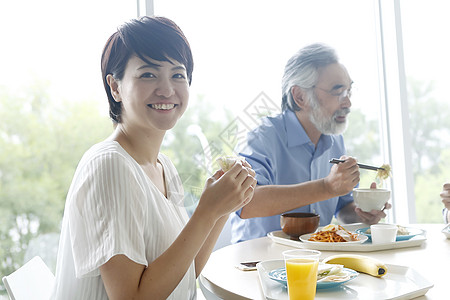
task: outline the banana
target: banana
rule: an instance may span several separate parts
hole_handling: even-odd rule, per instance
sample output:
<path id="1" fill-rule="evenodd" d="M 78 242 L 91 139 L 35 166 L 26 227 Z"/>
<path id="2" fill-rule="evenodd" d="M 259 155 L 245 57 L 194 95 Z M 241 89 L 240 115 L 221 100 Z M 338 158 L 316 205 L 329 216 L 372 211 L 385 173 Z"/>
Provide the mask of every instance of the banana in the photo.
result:
<path id="1" fill-rule="evenodd" d="M 368 274 L 372 276 L 379 277 L 385 276 L 388 270 L 385 264 L 373 258 L 367 256 L 352 254 L 340 254 L 336 255 L 333 255 L 323 260 L 323 263 L 332 264 L 340 264 L 347 268 L 352 269 L 359 272 Z"/>

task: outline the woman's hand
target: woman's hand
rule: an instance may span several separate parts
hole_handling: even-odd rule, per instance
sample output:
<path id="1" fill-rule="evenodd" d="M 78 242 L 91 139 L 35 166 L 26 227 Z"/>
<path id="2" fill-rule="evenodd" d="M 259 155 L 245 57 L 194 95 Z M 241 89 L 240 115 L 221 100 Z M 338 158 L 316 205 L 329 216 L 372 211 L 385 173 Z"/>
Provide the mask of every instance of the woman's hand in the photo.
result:
<path id="1" fill-rule="evenodd" d="M 239 209 L 251 201 L 253 196 L 255 187 L 257 182 L 255 178 L 255 173 L 247 161 L 237 161 L 230 170 L 225 173 L 221 170 L 218 171 L 208 179 L 197 209 L 205 209 L 209 214 L 213 214 L 217 219 Z"/>

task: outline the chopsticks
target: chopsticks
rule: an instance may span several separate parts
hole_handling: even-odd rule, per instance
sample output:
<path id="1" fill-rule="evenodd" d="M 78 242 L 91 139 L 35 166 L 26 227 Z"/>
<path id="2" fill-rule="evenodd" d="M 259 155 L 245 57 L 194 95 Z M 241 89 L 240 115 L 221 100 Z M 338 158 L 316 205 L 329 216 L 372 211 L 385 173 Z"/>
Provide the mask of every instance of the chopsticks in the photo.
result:
<path id="1" fill-rule="evenodd" d="M 360 168 L 365 169 L 377 171 L 380 170 L 385 170 L 385 169 L 381 167 L 377 167 L 364 164 L 359 163 L 357 164 Z M 336 164 L 345 162 L 345 160 L 344 160 L 333 158 L 328 162 Z"/>

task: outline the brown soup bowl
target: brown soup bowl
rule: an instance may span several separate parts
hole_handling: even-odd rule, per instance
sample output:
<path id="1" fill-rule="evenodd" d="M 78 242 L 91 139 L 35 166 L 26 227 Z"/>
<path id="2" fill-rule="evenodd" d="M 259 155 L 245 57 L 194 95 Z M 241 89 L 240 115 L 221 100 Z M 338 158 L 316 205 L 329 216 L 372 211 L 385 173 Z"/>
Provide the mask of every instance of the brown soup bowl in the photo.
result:
<path id="1" fill-rule="evenodd" d="M 319 225 L 320 216 L 318 214 L 297 212 L 298 213 L 285 213 L 281 215 L 280 222 L 281 227 L 283 232 L 290 236 L 291 239 L 298 240 L 301 235 L 309 233 L 312 233 L 316 231 Z"/>

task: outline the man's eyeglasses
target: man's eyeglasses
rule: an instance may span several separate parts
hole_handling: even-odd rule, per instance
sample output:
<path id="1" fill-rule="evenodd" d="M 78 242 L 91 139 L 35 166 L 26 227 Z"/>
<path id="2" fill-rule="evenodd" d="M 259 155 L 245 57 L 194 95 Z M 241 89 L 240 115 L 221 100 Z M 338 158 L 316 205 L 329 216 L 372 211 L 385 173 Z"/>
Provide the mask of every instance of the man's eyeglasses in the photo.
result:
<path id="1" fill-rule="evenodd" d="M 342 89 L 331 90 L 331 91 L 315 86 L 312 87 L 315 88 L 316 88 L 321 90 L 333 96 L 338 97 L 338 100 L 341 101 L 346 98 L 346 97 L 351 98 L 352 94 L 352 88 L 342 90 Z"/>

